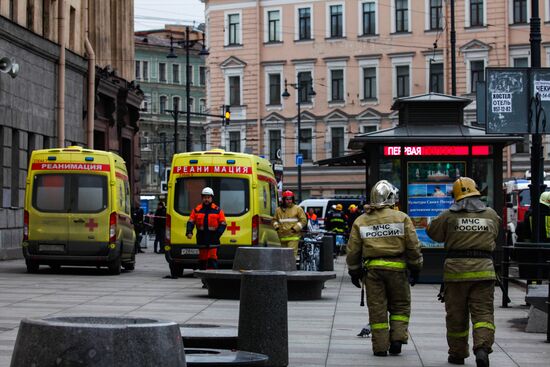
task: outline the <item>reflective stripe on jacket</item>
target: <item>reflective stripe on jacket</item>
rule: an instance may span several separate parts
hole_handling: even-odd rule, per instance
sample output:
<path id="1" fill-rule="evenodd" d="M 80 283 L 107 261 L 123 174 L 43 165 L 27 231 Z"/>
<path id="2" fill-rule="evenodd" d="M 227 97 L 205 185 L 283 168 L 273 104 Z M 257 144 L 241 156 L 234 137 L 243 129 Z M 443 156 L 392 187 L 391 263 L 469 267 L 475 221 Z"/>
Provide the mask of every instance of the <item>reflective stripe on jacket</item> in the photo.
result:
<path id="1" fill-rule="evenodd" d="M 289 208 L 279 206 L 276 210 L 273 221 L 273 226 L 277 231 L 280 241 L 286 241 L 299 240 L 302 228 L 304 228 L 307 224 L 307 218 L 302 208 L 296 204 L 292 204 Z"/>

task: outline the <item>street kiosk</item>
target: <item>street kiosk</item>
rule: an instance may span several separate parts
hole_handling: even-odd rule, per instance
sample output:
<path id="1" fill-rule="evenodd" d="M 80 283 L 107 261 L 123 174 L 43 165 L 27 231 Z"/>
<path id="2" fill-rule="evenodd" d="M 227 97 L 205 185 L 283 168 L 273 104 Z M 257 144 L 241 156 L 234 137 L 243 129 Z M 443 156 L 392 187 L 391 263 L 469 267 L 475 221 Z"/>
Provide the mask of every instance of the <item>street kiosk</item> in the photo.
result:
<path id="1" fill-rule="evenodd" d="M 341 166 L 346 165 L 364 165 L 366 170 L 367 194 L 377 181 L 385 178 L 399 189 L 399 209 L 409 215 L 415 225 L 422 248 L 424 259 L 424 267 L 419 281 L 426 283 L 438 283 L 442 281 L 442 272 L 445 253 L 443 244 L 432 241 L 426 234 L 426 229 L 432 219 L 445 210 L 453 203 L 452 192 L 452 184 L 458 177 L 465 176 L 473 178 L 478 185 L 484 201 L 501 215 L 503 211 L 503 199 L 502 189 L 503 169 L 502 150 L 507 145 L 521 141 L 521 136 L 496 134 L 487 134 L 484 127 L 468 126 L 463 123 L 464 108 L 472 102 L 471 99 L 433 93 L 396 99 L 391 109 L 398 111 L 399 121 L 396 127 L 358 135 L 350 140 L 349 149 L 362 152 L 347 156 L 319 161 L 319 165 Z M 503 232 L 499 237 L 499 247 L 503 242 Z"/>

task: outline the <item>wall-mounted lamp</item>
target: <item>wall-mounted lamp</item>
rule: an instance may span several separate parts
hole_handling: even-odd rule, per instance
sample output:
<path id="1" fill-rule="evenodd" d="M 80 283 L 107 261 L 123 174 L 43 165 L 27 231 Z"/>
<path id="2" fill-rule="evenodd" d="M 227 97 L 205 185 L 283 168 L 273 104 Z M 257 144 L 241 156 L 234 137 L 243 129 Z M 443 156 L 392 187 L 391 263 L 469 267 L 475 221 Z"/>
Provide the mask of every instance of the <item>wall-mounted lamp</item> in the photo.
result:
<path id="1" fill-rule="evenodd" d="M 19 69 L 19 64 L 16 63 L 14 58 L 12 58 L 4 57 L 0 59 L 0 72 L 9 74 L 12 78 L 14 78 L 18 75 Z"/>

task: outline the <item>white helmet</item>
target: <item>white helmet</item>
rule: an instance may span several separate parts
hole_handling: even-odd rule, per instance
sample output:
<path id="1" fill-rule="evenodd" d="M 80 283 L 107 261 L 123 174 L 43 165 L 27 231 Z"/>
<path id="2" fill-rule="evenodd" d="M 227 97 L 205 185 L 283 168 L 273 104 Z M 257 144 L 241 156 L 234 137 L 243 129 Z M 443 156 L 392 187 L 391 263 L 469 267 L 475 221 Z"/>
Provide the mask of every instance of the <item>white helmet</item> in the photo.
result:
<path id="1" fill-rule="evenodd" d="M 374 185 L 371 191 L 371 206 L 379 208 L 386 206 L 391 206 L 395 205 L 397 200 L 398 190 L 389 182 L 385 180 L 381 180 Z"/>
<path id="2" fill-rule="evenodd" d="M 201 195 L 205 196 L 203 195 L 208 195 L 213 197 L 214 195 L 214 194 L 213 190 L 209 187 L 206 187 L 202 190 Z"/>

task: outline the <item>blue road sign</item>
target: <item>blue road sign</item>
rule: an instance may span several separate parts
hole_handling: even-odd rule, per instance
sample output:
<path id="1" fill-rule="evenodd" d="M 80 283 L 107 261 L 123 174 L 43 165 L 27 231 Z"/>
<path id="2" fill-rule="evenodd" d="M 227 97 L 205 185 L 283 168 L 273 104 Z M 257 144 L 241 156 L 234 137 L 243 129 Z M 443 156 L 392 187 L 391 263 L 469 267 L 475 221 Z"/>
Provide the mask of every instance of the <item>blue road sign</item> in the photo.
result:
<path id="1" fill-rule="evenodd" d="M 296 154 L 295 159 L 295 161 L 297 166 L 301 166 L 303 163 L 303 155 L 301 154 Z"/>

